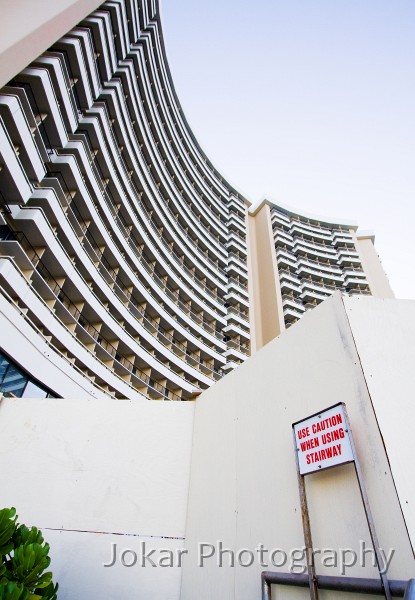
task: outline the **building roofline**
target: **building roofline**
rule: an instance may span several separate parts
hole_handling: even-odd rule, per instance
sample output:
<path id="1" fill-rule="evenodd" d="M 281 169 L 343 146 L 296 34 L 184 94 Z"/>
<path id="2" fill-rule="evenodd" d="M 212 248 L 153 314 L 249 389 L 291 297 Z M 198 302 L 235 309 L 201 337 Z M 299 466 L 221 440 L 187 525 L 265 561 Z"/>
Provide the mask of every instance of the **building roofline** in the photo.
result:
<path id="1" fill-rule="evenodd" d="M 7 39 L 0 46 L 0 88 L 7 84 L 11 79 L 34 61 L 45 51 L 102 4 L 102 0 L 66 0 L 66 2 L 58 2 L 56 9 L 48 21 L 36 21 L 22 31 L 22 37 L 10 44 Z M 171 73 L 164 40 L 162 23 L 160 16 L 160 0 L 155 0 L 156 10 L 152 20 L 157 22 L 161 50 L 171 90 L 185 126 L 194 144 L 200 153 L 203 159 L 217 177 L 221 179 L 226 188 L 238 197 L 248 206 L 252 204 L 246 197 L 231 184 L 213 164 L 201 147 L 188 122 L 176 92 Z M 16 12 L 5 11 L 5 28 L 14 31 L 15 27 Z"/>
<path id="2" fill-rule="evenodd" d="M 272 208 L 278 209 L 287 214 L 294 216 L 298 216 L 318 222 L 333 226 L 336 225 L 349 227 L 350 229 L 357 230 L 358 226 L 356 221 L 345 218 L 329 218 L 325 216 L 304 212 L 280 202 L 277 203 L 266 198 L 264 198 L 256 204 L 251 206 L 249 209 L 249 215 L 254 216 L 262 209 L 264 205 L 268 205 Z"/>
<path id="3" fill-rule="evenodd" d="M 157 23 L 161 50 L 171 90 L 184 124 L 194 144 L 205 161 L 213 171 L 215 175 L 221 179 L 230 192 L 235 194 L 237 196 L 249 207 L 253 204 L 246 197 L 231 184 L 213 164 L 199 143 L 187 119 L 176 91 L 169 64 L 164 38 L 162 22 L 160 11 L 160 0 L 155 0 L 156 12 L 153 18 Z"/>
<path id="4" fill-rule="evenodd" d="M 369 239 L 373 242 L 375 241 L 375 235 L 374 231 L 370 230 L 362 230 L 364 231 L 359 231 L 356 237 L 357 237 L 358 240 Z"/>

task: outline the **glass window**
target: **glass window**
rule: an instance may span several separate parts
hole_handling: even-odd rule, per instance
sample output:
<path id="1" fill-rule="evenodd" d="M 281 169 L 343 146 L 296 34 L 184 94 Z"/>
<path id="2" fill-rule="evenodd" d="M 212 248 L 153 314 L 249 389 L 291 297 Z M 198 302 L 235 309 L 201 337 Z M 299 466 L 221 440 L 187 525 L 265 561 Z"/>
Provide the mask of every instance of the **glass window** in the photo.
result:
<path id="1" fill-rule="evenodd" d="M 4 394 L 10 392 L 16 396 L 21 397 L 25 387 L 28 380 L 26 376 L 14 365 L 10 365 L 5 374 L 3 381 L 1 385 L 1 390 Z"/>
<path id="2" fill-rule="evenodd" d="M 8 359 L 4 356 L 0 354 L 0 384 L 2 383 L 4 376 L 10 363 Z"/>
<path id="3" fill-rule="evenodd" d="M 48 394 L 47 395 L 47 391 L 38 385 L 31 381 L 28 381 L 28 382 L 25 389 L 24 390 L 22 397 L 27 398 L 46 398 Z"/>
<path id="4" fill-rule="evenodd" d="M 47 397 L 56 398 L 56 395 L 43 386 L 36 383 L 21 369 L 12 361 L 9 359 L 0 351 L 0 393 L 4 393 L 6 395 L 9 393 L 17 397 L 34 398 L 45 398 Z"/>

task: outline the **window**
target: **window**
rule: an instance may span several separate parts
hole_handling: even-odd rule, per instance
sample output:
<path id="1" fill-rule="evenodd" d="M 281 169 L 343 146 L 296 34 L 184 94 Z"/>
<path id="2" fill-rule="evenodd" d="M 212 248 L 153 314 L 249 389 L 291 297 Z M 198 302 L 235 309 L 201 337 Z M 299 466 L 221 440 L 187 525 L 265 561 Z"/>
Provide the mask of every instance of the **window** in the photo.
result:
<path id="1" fill-rule="evenodd" d="M 35 383 L 29 380 L 24 390 L 22 397 L 29 398 L 44 398 L 49 397 L 48 392 L 40 386 Z"/>
<path id="2" fill-rule="evenodd" d="M 46 388 L 36 382 L 17 365 L 0 351 L 0 393 L 11 396 L 30 398 L 44 398 L 48 397 L 52 398 L 56 397 L 53 393 Z"/>

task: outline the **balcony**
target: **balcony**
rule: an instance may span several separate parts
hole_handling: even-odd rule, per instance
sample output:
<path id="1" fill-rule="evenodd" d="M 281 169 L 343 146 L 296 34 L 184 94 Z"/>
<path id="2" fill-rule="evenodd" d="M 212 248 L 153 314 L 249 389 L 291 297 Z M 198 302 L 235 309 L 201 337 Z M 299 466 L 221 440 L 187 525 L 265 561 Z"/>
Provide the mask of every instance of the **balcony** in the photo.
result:
<path id="1" fill-rule="evenodd" d="M 291 271 L 285 269 L 281 269 L 280 271 L 279 269 L 279 277 L 282 283 L 283 280 L 288 281 L 288 282 L 301 287 L 301 281 L 300 279 L 295 272 L 291 272 Z"/>
<path id="2" fill-rule="evenodd" d="M 366 276 L 362 268 L 360 267 L 356 267 L 348 266 L 343 269 L 343 274 L 345 278 L 350 277 L 357 277 L 357 278 L 361 277 L 365 280 L 366 280 Z"/>
<path id="3" fill-rule="evenodd" d="M 290 294 L 283 294 L 282 296 L 283 308 L 292 308 L 298 312 L 303 313 L 305 309 L 302 300 L 298 297 L 296 297 Z"/>
<path id="4" fill-rule="evenodd" d="M 232 321 L 238 325 L 242 327 L 249 328 L 249 314 L 248 310 L 241 310 L 234 306 L 233 306 L 228 309 L 227 320 L 227 325 L 231 324 Z"/>
<path id="5" fill-rule="evenodd" d="M 337 233 L 339 234 L 334 235 L 332 244 L 338 248 L 344 247 L 351 248 L 355 249 L 355 244 L 353 239 L 351 235 L 346 235 L 341 233 Z"/>
<path id="6" fill-rule="evenodd" d="M 360 289 L 367 290 L 369 289 L 369 285 L 366 279 L 352 276 L 350 276 L 345 278 L 346 293 L 348 290 L 349 292 L 348 288 L 355 289 Z"/>
<path id="7" fill-rule="evenodd" d="M 279 210 L 275 208 L 271 208 L 271 217 L 276 219 L 280 221 L 285 224 L 290 224 L 291 220 L 289 216 L 284 213 L 280 212 Z"/>
<path id="8" fill-rule="evenodd" d="M 331 284 L 336 283 L 338 288 L 338 286 L 342 286 L 344 281 L 342 273 L 331 272 L 327 270 L 318 269 L 317 267 L 309 266 L 300 261 L 299 260 L 298 274 L 304 278 L 312 278 L 317 281 L 321 280 L 323 282 Z"/>
<path id="9" fill-rule="evenodd" d="M 287 325 L 288 324 L 292 324 L 298 320 L 303 316 L 304 312 L 305 311 L 299 311 L 288 306 L 283 309 L 283 311 L 284 319 Z"/>
<path id="10" fill-rule="evenodd" d="M 330 239 L 332 236 L 332 229 L 328 227 L 323 226 L 316 222 L 312 222 L 309 220 L 305 221 L 299 217 L 293 217 L 291 221 L 291 225 L 292 227 L 296 226 L 300 227 L 309 232 L 321 234 L 330 236 Z"/>
<path id="11" fill-rule="evenodd" d="M 344 266 L 353 266 L 353 265 L 357 266 L 361 266 L 361 261 L 357 254 L 358 253 L 354 253 L 350 252 L 350 254 L 342 254 L 338 260 L 338 265 L 342 268 L 344 268 Z"/>
<path id="12" fill-rule="evenodd" d="M 295 270 L 297 267 L 297 261 L 295 255 L 281 248 L 277 248 L 276 254 L 278 265 L 282 267 L 282 268 L 286 267 L 291 268 Z"/>
<path id="13" fill-rule="evenodd" d="M 343 285 L 339 286 L 334 285 L 324 282 L 318 282 L 314 280 L 310 279 L 302 279 L 302 285 L 303 293 L 306 293 L 308 291 L 314 291 L 321 294 L 325 297 L 332 294 L 337 290 L 342 290 L 344 289 Z"/>
<path id="14" fill-rule="evenodd" d="M 308 305 L 314 301 L 318 302 L 323 301 L 328 297 L 334 293 L 334 290 L 328 290 L 328 288 L 324 294 L 323 292 L 323 288 L 312 284 L 305 286 L 300 296 L 306 303 L 306 310 Z M 318 287 L 319 291 L 316 291 Z"/>
<path id="15" fill-rule="evenodd" d="M 317 263 L 319 258 L 324 262 L 336 265 L 338 258 L 338 256 L 335 250 L 329 247 L 314 246 L 310 244 L 305 244 L 300 242 L 296 242 L 294 246 L 294 250 L 297 256 L 303 256 L 308 257 L 310 256 L 316 259 Z"/>
<path id="16" fill-rule="evenodd" d="M 282 294 L 287 293 L 289 294 L 294 293 L 301 294 L 302 289 L 301 285 L 297 285 L 291 282 L 289 282 L 285 280 L 280 280 L 280 286 Z"/>
<path id="17" fill-rule="evenodd" d="M 231 263 L 232 263 L 241 269 L 241 271 L 245 271 L 247 270 L 246 259 L 242 258 L 237 254 L 233 252 L 229 252 L 228 257 L 228 270 L 231 265 Z"/>

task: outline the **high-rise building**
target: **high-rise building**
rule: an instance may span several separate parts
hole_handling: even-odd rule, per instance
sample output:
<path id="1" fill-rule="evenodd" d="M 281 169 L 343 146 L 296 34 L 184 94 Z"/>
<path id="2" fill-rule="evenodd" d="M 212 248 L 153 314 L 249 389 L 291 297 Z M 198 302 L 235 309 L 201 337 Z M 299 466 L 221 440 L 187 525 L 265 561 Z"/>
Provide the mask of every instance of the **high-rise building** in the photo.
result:
<path id="1" fill-rule="evenodd" d="M 20 0 L 2 7 L 3 34 L 0 40 L 0 160 L 0 466 L 2 477 L 0 507 L 15 506 L 23 523 L 40 527 L 51 549 L 51 565 L 60 600 L 83 598 L 191 600 L 260 598 L 271 597 L 271 581 L 334 588 L 329 600 L 350 589 L 386 593 L 386 574 L 394 592 L 403 595 L 414 570 L 415 529 L 412 436 L 415 303 L 383 299 L 393 295 L 373 246 L 373 235 L 358 232 L 356 223 L 305 214 L 265 199 L 254 207 L 217 172 L 198 144 L 181 110 L 167 64 L 157 0 L 55 0 L 46 11 L 35 10 L 33 0 Z M 343 428 L 309 458 L 323 470 L 300 478 L 293 424 L 341 404 L 346 409 L 355 446 L 352 464 L 328 465 L 323 446 L 344 437 Z M 305 443 L 313 450 L 321 442 L 310 435 Z M 373 546 L 384 556 L 376 569 Z M 292 598 L 304 597 L 305 590 L 289 590 Z M 192 400 L 196 402 L 147 402 L 153 400 Z"/>
<path id="2" fill-rule="evenodd" d="M 72 379 L 94 386 L 94 393 L 123 398 L 143 394 L 149 397 L 184 401 L 211 384 L 247 355 L 249 344 L 245 215 L 245 200 L 223 180 L 200 149 L 183 116 L 168 72 L 156 3 L 127 2 L 104 3 L 4 86 L 1 98 L 2 169 L 0 179 L 2 197 L 1 256 L 2 314 L 16 330 L 29 332 L 17 355 L 2 342 L 4 352 L 33 376 L 31 354 L 41 346 L 55 366 L 70 365 Z M 65 385 L 51 390 L 64 396 Z"/>
<path id="3" fill-rule="evenodd" d="M 350 293 L 390 293 L 372 286 L 373 269 L 381 271 L 369 237 L 367 249 L 355 233 L 356 226 L 306 217 L 266 202 L 248 213 L 249 203 L 221 176 L 200 148 L 182 112 L 168 68 L 157 0 L 111 0 L 98 7 L 92 2 L 75 3 L 50 15 L 49 22 L 27 19 L 21 25 L 21 41 L 3 50 L 0 64 L 2 87 L 0 101 L 1 170 L 0 263 L 1 390 L 20 396 L 82 396 L 190 400 L 244 360 L 253 351 L 264 344 L 339 287 Z"/>
<path id="4" fill-rule="evenodd" d="M 374 235 L 369 232 L 358 232 L 356 223 L 343 220 L 330 221 L 324 217 L 301 213 L 285 206 L 264 201 L 249 211 L 250 237 L 253 257 L 250 278 L 256 291 L 251 298 L 252 343 L 254 351 L 292 325 L 308 311 L 339 289 L 349 295 L 360 294 L 391 298 L 393 294 L 373 245 Z"/>

